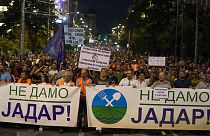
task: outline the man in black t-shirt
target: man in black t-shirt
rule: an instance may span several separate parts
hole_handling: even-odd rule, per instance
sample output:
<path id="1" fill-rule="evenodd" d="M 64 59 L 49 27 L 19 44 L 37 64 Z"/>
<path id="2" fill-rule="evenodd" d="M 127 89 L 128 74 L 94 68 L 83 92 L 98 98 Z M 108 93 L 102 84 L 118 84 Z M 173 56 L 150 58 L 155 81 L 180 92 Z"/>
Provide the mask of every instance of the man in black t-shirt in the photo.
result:
<path id="1" fill-rule="evenodd" d="M 94 84 L 99 85 L 111 85 L 112 83 L 112 81 L 108 78 L 107 69 L 103 68 L 102 68 L 100 72 L 100 74 L 99 78 L 96 78 L 94 82 Z"/>

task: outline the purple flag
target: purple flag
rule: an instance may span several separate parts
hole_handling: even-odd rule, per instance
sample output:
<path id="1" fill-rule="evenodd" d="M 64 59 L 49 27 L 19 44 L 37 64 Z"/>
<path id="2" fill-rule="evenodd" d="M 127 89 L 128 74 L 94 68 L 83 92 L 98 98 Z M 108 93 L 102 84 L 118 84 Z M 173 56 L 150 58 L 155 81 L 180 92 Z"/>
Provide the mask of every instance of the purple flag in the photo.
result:
<path id="1" fill-rule="evenodd" d="M 51 56 L 59 62 L 65 61 L 64 60 L 64 54 L 65 50 L 64 45 L 64 27 L 62 27 L 64 26 L 60 27 L 58 31 L 57 31 L 53 37 L 54 38 L 51 38 L 49 42 L 45 47 L 44 49 L 45 53 L 49 54 Z"/>

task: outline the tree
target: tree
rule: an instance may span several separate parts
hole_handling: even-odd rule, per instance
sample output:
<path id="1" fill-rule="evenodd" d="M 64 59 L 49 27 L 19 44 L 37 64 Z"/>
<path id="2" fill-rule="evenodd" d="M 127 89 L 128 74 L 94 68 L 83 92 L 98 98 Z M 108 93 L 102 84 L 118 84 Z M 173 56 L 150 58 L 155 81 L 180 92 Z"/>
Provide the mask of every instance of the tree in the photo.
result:
<path id="1" fill-rule="evenodd" d="M 32 50 L 36 50 L 38 48 L 43 48 L 43 46 L 47 44 L 48 30 L 48 26 L 47 28 L 48 22 L 48 16 L 49 18 L 49 23 L 50 25 L 49 30 L 52 31 L 55 29 L 56 25 L 54 22 L 56 17 L 53 14 L 55 5 L 53 4 L 55 3 L 45 3 L 39 2 L 36 0 L 28 0 L 26 1 L 25 12 L 25 32 L 26 32 L 29 40 L 24 43 L 26 47 Z M 12 1 L 13 0 L 8 0 L 5 2 L 9 3 L 13 2 L 8 7 L 8 11 L 4 13 L 5 18 L 3 20 L 4 25 L 2 26 L 0 30 L 1 34 L 9 40 L 14 41 L 12 42 L 19 40 L 20 38 L 20 31 L 16 30 L 20 30 L 21 12 L 21 7 L 22 1 L 18 0 Z M 51 13 L 52 14 L 48 15 L 49 9 L 50 8 Z"/>
<path id="2" fill-rule="evenodd" d="M 136 51 L 134 52 L 142 53 L 146 51 L 156 55 L 165 54 L 169 55 L 168 53 L 168 49 L 170 50 L 172 45 L 173 47 L 174 45 L 172 41 L 176 38 L 173 35 L 175 29 L 173 25 L 174 23 L 175 14 L 174 5 L 174 1 L 156 0 L 140 0 L 138 1 L 134 1 L 134 7 L 133 11 L 129 16 L 127 22 L 128 29 L 131 33 L 130 38 L 131 50 Z"/>
<path id="3" fill-rule="evenodd" d="M 19 47 L 18 42 L 14 42 L 10 40 L 3 38 L 5 39 L 1 38 L 0 39 L 0 48 L 1 52 L 8 53 L 8 52 L 12 54 L 17 54 L 18 52 Z"/>

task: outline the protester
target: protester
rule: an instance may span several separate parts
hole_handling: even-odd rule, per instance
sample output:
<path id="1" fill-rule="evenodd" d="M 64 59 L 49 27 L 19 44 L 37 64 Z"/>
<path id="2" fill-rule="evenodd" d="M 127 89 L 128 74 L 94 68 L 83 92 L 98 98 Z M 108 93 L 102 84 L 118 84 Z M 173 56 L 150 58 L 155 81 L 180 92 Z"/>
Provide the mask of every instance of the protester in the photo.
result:
<path id="1" fill-rule="evenodd" d="M 2 64 L 0 64 L 0 84 L 8 83 L 11 82 L 11 77 L 10 73 L 6 71 L 6 70 Z"/>
<path id="2" fill-rule="evenodd" d="M 16 78 L 14 74 L 12 72 L 12 68 L 10 67 L 8 67 L 6 71 L 10 74 L 11 78 L 11 82 L 16 83 Z"/>
<path id="3" fill-rule="evenodd" d="M 191 80 L 191 84 L 193 88 L 197 86 L 196 85 L 199 83 L 200 77 L 199 76 L 198 69 L 197 68 L 193 68 L 193 72 L 191 76 L 188 78 Z"/>
<path id="4" fill-rule="evenodd" d="M 196 64 L 190 62 L 186 59 L 182 59 L 175 61 L 176 60 L 172 57 L 167 58 L 166 61 L 167 62 L 165 67 L 157 67 L 148 65 L 148 56 L 136 55 L 129 51 L 120 50 L 113 53 L 118 55 L 112 55 L 110 61 L 109 69 L 102 68 L 100 72 L 96 71 L 88 71 L 85 69 L 80 70 L 78 67 L 79 51 L 70 52 L 69 54 L 66 54 L 66 59 L 62 62 L 58 62 L 54 59 L 43 53 L 41 56 L 36 53 L 31 53 L 29 57 L 24 59 L 23 63 L 18 60 L 20 59 L 16 56 L 10 58 L 12 59 L 5 59 L 10 57 L 8 56 L 2 57 L 0 66 L 1 82 L 8 83 L 12 81 L 20 83 L 35 84 L 43 84 L 43 85 L 54 83 L 58 85 L 64 85 L 73 86 L 75 85 L 74 80 L 77 86 L 81 88 L 81 99 L 80 104 L 83 108 L 78 112 L 82 112 L 86 113 L 86 106 L 85 101 L 86 91 L 86 87 L 92 84 L 99 85 L 104 85 L 109 86 L 113 84 L 123 86 L 145 87 L 150 86 L 153 88 L 158 87 L 167 88 L 171 89 L 171 85 L 177 88 L 189 88 L 192 86 L 198 89 L 210 89 L 210 72 L 205 70 L 210 69 L 206 67 L 209 65 L 203 65 L 202 63 Z M 132 71 L 136 71 L 138 81 L 134 79 L 134 72 Z M 101 128 L 97 128 L 97 133 L 101 134 Z M 176 74 L 179 70 L 179 76 L 175 81 Z M 12 69 L 5 70 L 9 67 Z M 86 119 L 86 114 L 83 114 Z M 11 81 L 11 76 L 13 77 Z M 84 123 L 87 125 L 87 122 Z"/>
<path id="5" fill-rule="evenodd" d="M 40 81 L 40 75 L 36 74 L 40 71 L 39 66 L 38 64 L 34 64 L 32 68 L 32 70 L 29 75 L 30 75 L 30 79 L 31 78 L 33 83 L 36 84 L 37 82 L 37 85 Z"/>
<path id="6" fill-rule="evenodd" d="M 113 70 L 114 69 L 110 68 L 108 70 L 108 77 L 111 81 L 113 85 L 117 85 L 118 84 L 118 80 L 116 76 L 114 76 L 113 71 Z"/>
<path id="7" fill-rule="evenodd" d="M 107 85 L 108 86 L 112 84 L 112 82 L 108 77 L 107 69 L 103 68 L 102 68 L 100 72 L 100 75 L 98 79 L 97 77 L 94 81 L 94 84 L 99 85 Z"/>
<path id="8" fill-rule="evenodd" d="M 119 64 L 116 66 L 116 70 L 114 72 L 113 70 L 113 74 L 116 78 L 117 76 L 117 80 L 119 84 L 119 81 L 121 81 L 123 77 L 123 73 L 121 69 L 121 66 Z"/>
<path id="9" fill-rule="evenodd" d="M 109 86 L 113 83 L 112 82 L 108 77 L 107 70 L 108 69 L 102 68 L 100 72 L 100 74 L 99 78 L 96 78 L 94 82 L 95 85 L 104 85 Z M 101 135 L 102 128 L 100 127 L 96 127 L 96 133 L 99 135 Z"/>
<path id="10" fill-rule="evenodd" d="M 145 74 L 142 70 L 142 73 L 141 71 L 139 75 L 137 87 L 148 87 L 149 81 L 148 79 L 145 79 Z"/>
<path id="11" fill-rule="evenodd" d="M 160 72 L 159 75 L 159 80 L 154 82 L 152 86 L 150 87 L 154 88 L 158 87 L 159 88 L 166 88 L 170 89 L 171 87 L 171 85 L 169 81 L 167 81 L 165 76 L 166 76 L 164 72 Z"/>
<path id="12" fill-rule="evenodd" d="M 47 75 L 43 73 L 42 75 L 41 73 L 41 80 L 40 84 L 46 85 L 50 85 L 50 83 L 49 79 Z"/>
<path id="13" fill-rule="evenodd" d="M 174 86 L 174 81 L 176 80 L 177 74 L 176 75 L 176 70 L 177 69 L 174 68 L 170 69 L 170 70 L 168 74 L 168 81 L 172 84 L 170 85 Z"/>
<path id="14" fill-rule="evenodd" d="M 69 71 L 65 71 L 63 74 L 63 79 L 62 79 L 55 85 L 62 85 L 75 86 L 75 84 L 72 80 L 72 73 Z"/>
<path id="15" fill-rule="evenodd" d="M 133 71 L 132 70 L 128 70 L 127 73 L 127 77 L 122 79 L 119 84 L 119 86 L 130 86 L 137 87 L 138 85 L 138 80 L 135 80 L 133 76 Z"/>
<path id="16" fill-rule="evenodd" d="M 58 72 L 57 68 L 56 67 L 56 63 L 53 63 L 50 68 L 49 73 L 51 76 L 55 76 Z"/>
<path id="17" fill-rule="evenodd" d="M 191 88 L 192 86 L 191 85 L 191 81 L 190 80 L 186 78 L 185 73 L 185 71 L 180 71 L 179 74 L 178 79 L 175 80 L 173 85 L 174 85 L 175 88 Z"/>
<path id="18" fill-rule="evenodd" d="M 206 67 L 204 66 L 202 66 L 201 71 L 200 70 L 199 75 L 200 79 L 205 79 L 206 69 Z"/>
<path id="19" fill-rule="evenodd" d="M 157 71 L 155 67 L 153 67 L 148 70 L 149 72 L 150 78 L 149 76 L 149 81 L 148 85 L 149 87 L 154 84 L 154 82 L 158 80 L 158 72 L 159 74 L 158 69 Z"/>
<path id="20" fill-rule="evenodd" d="M 81 74 L 79 78 L 77 78 L 76 82 L 76 86 L 79 86 L 81 89 L 80 98 L 79 113 L 79 123 L 80 121 L 79 125 L 81 125 L 83 131 L 84 130 L 87 128 L 87 115 L 86 100 L 86 87 L 92 85 L 92 81 L 88 76 L 88 74 L 87 69 L 81 69 Z"/>
<path id="21" fill-rule="evenodd" d="M 30 78 L 28 78 L 27 73 L 24 71 L 22 71 L 21 74 L 21 78 L 18 79 L 17 83 L 24 83 L 31 84 L 32 82 Z"/>
<path id="22" fill-rule="evenodd" d="M 199 83 L 197 84 L 195 88 L 198 89 L 210 89 L 210 70 L 208 70 L 205 75 L 205 80 L 201 79 Z"/>

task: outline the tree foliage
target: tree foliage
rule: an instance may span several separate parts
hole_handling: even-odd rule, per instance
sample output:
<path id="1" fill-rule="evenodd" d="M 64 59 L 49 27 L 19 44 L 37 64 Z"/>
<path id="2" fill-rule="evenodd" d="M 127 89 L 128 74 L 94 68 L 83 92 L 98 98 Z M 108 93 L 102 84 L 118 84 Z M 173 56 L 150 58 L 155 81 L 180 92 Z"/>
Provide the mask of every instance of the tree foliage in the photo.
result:
<path id="1" fill-rule="evenodd" d="M 177 44 L 178 44 L 177 53 L 178 51 L 181 56 L 180 52 L 183 51 L 184 57 L 189 57 L 193 58 L 194 54 L 195 36 L 195 4 L 185 3 L 184 9 L 183 24 L 183 33 L 181 30 L 182 26 L 182 22 L 180 22 L 181 18 L 181 12 L 179 12 L 178 22 L 176 21 L 177 15 L 176 16 L 177 9 L 176 5 L 177 0 L 172 0 L 168 1 L 164 0 L 134 0 L 133 3 L 133 10 L 126 20 L 126 29 L 127 33 L 124 34 L 123 44 L 126 38 L 128 43 L 129 41 L 130 49 L 137 53 L 142 53 L 147 52 L 153 55 L 163 55 L 165 56 L 174 55 L 175 51 L 176 31 L 176 23 L 178 23 Z M 210 50 L 209 43 L 210 45 L 210 41 L 208 37 L 210 24 L 210 21 L 200 4 L 199 11 L 199 20 L 198 49 L 200 55 L 208 55 L 207 50 Z M 180 36 L 183 34 L 183 45 L 181 48 L 181 41 L 182 37 Z"/>
<path id="2" fill-rule="evenodd" d="M 33 50 L 40 49 L 44 47 L 47 43 L 48 32 L 49 32 L 54 30 L 56 26 L 55 21 L 55 16 L 51 16 L 53 15 L 55 5 L 52 3 L 43 3 L 39 1 L 35 0 L 27 0 L 25 6 L 25 32 L 24 37 L 25 35 L 25 41 L 24 43 L 26 48 Z M 8 4 L 8 11 L 4 13 L 4 17 L 3 21 L 4 25 L 0 28 L 0 32 L 6 39 L 11 40 L 11 41 L 16 43 L 15 41 L 20 41 L 21 18 L 21 12 L 22 0 L 16 0 L 12 2 L 12 0 L 4 0 L 6 1 L 4 2 Z M 48 16 L 49 18 L 49 31 L 48 30 Z M 50 10 L 50 16 L 49 13 L 49 8 Z"/>

